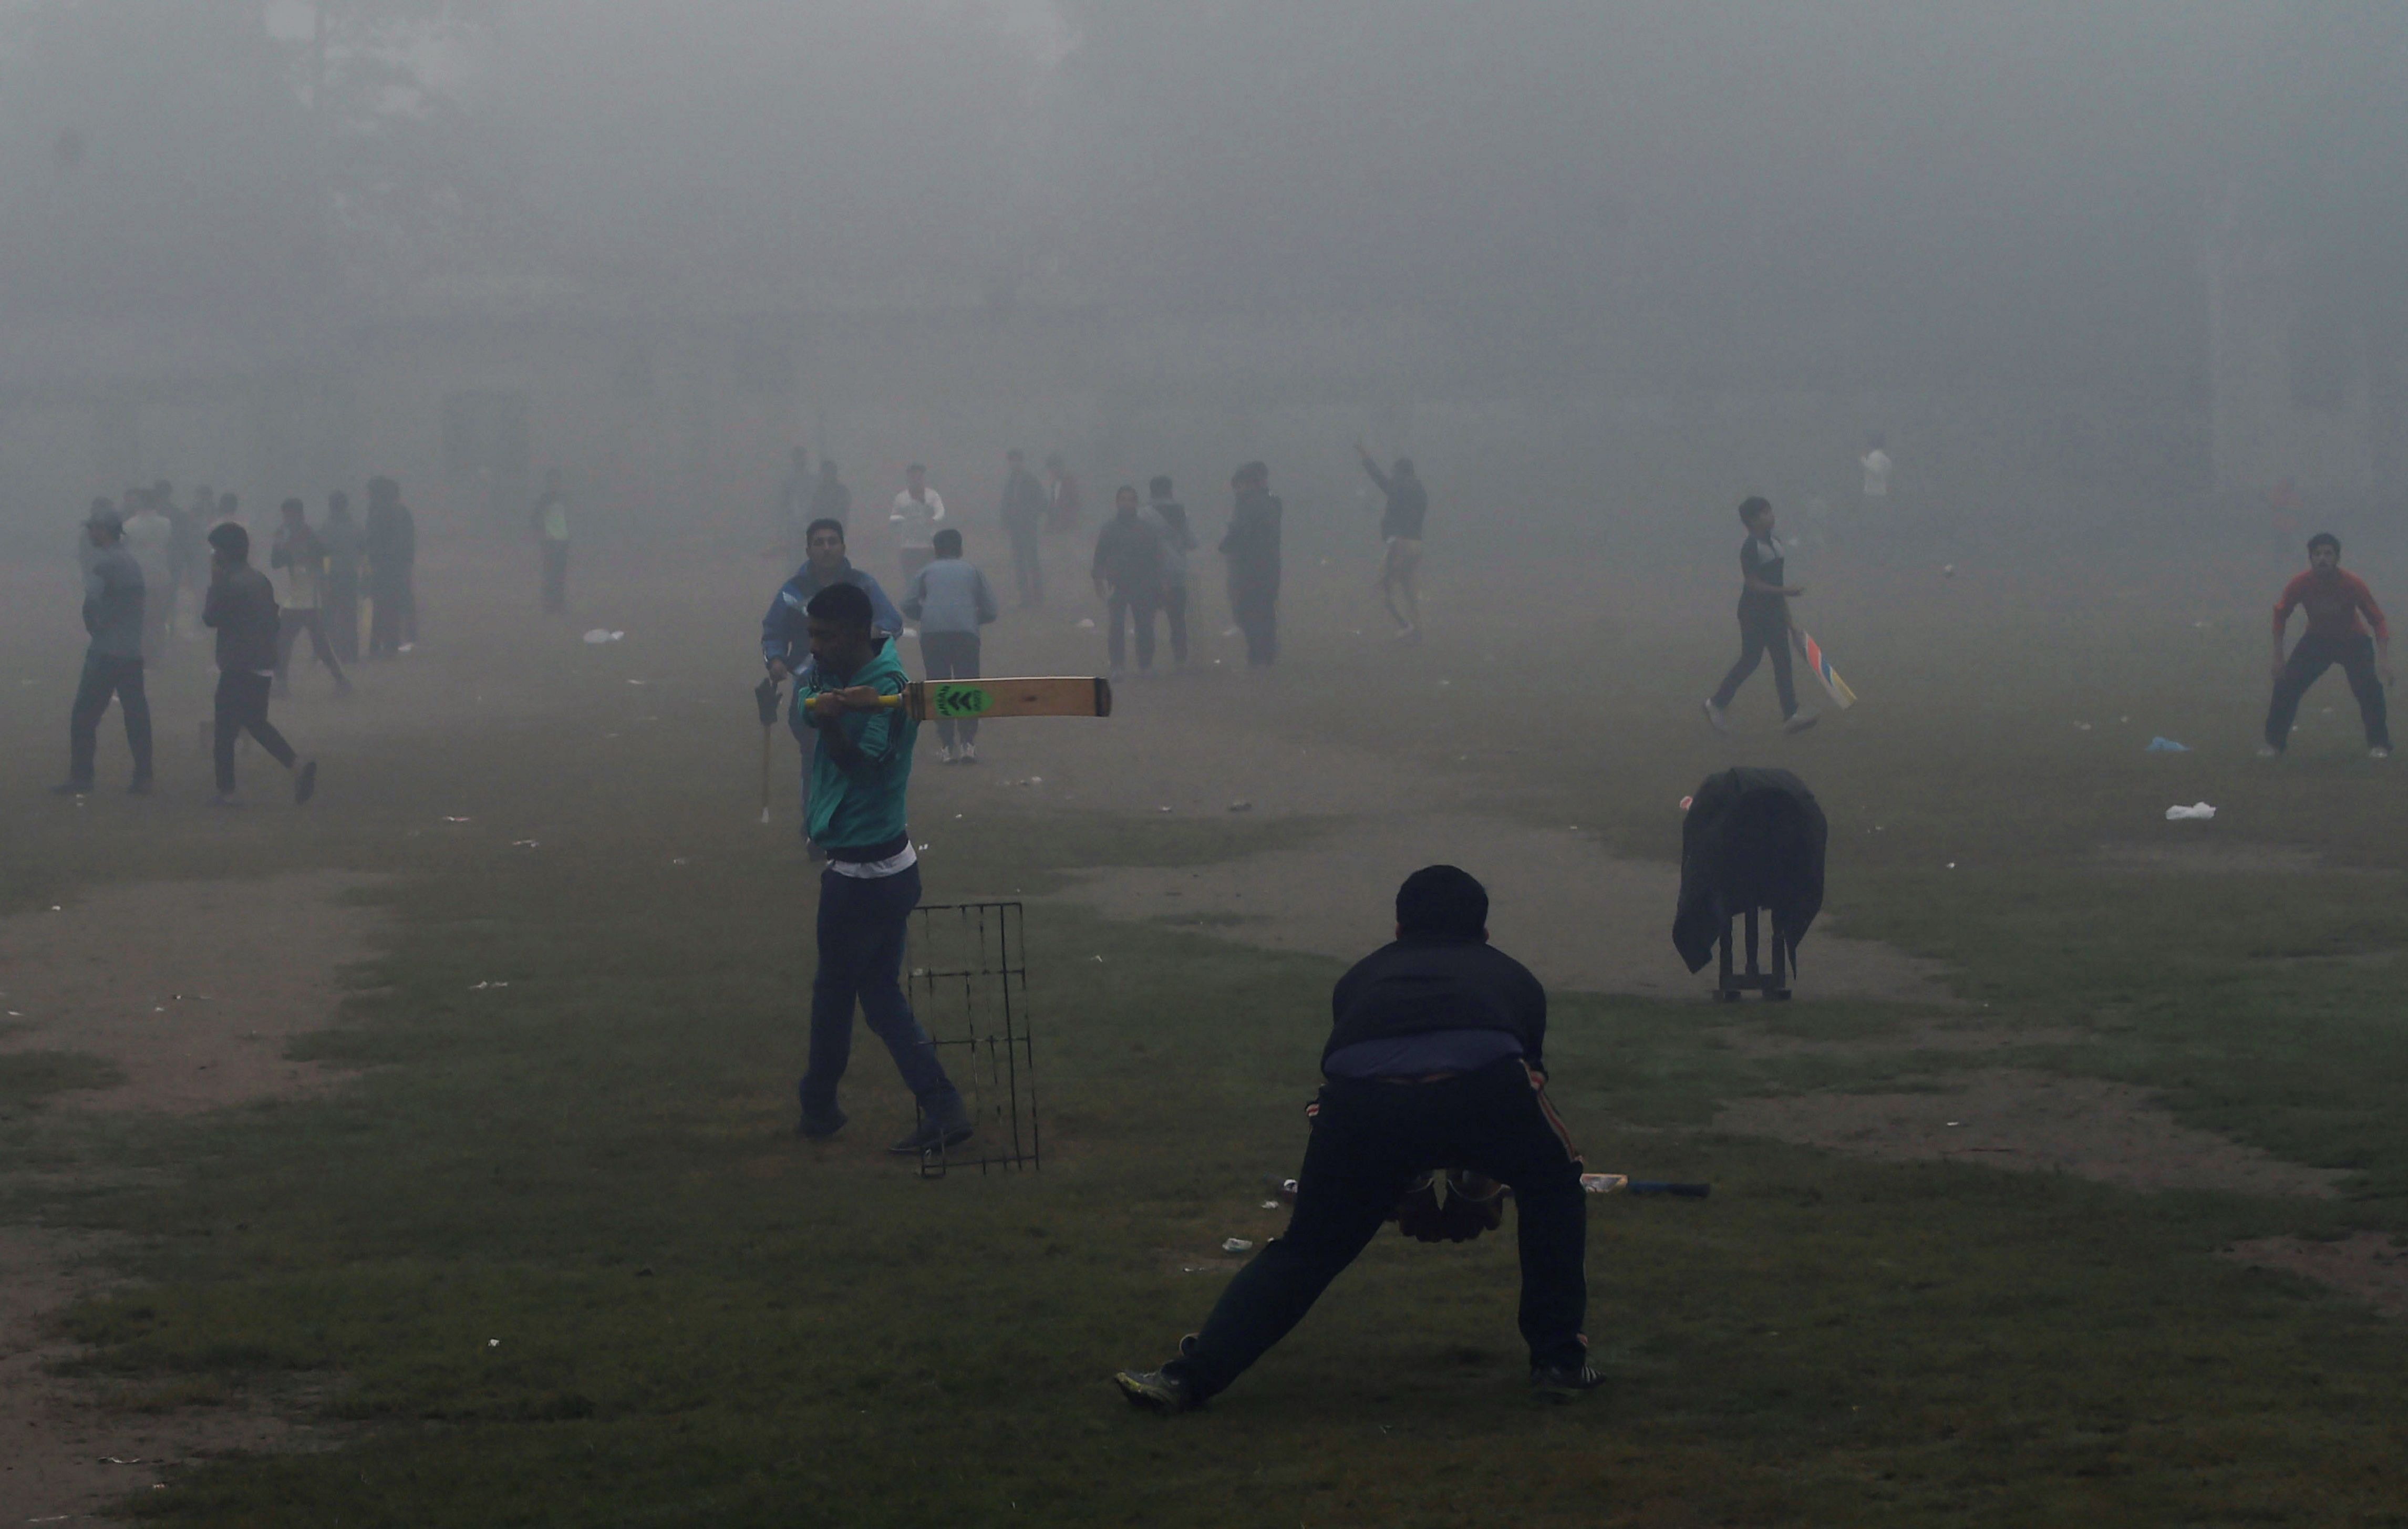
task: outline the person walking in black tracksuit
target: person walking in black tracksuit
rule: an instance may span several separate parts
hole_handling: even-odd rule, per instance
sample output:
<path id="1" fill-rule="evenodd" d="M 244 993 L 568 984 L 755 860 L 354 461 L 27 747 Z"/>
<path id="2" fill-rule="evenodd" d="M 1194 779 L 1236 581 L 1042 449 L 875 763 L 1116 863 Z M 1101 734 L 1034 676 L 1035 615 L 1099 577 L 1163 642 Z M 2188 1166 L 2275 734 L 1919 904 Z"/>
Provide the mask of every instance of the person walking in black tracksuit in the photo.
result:
<path id="1" fill-rule="evenodd" d="M 1123 1371 L 1114 1379 L 1131 1404 L 1165 1412 L 1189 1411 L 1226 1388 L 1303 1318 L 1327 1284 L 1356 1257 L 1419 1179 L 1437 1168 L 1468 1169 L 1511 1186 L 1516 1200 L 1522 1289 L 1519 1319 L 1536 1390 L 1566 1396 L 1602 1383 L 1585 1357 L 1585 1207 L 1578 1156 L 1542 1091 L 1545 992 L 1526 967 L 1487 945 L 1487 895 L 1478 881 L 1454 865 L 1431 865 L 1411 875 L 1397 893 L 1397 940 L 1356 964 L 1333 991 L 1334 1025 L 1322 1059 L 1326 1082 L 1310 1111 L 1311 1131 L 1289 1227 L 1233 1278 L 1199 1332 L 1182 1340 L 1179 1354 L 1154 1372 Z"/>
<path id="2" fill-rule="evenodd" d="M 1743 585 L 1738 607 L 1742 652 L 1703 708 L 1717 731 L 1727 731 L 1727 710 L 1738 690 L 1767 654 L 1770 657 L 1777 697 L 1787 732 L 1802 732 L 1819 720 L 1813 711 L 1800 714 L 1794 688 L 1790 650 L 1791 621 L 1787 600 L 1805 593 L 1804 586 L 1785 584 L 1785 557 L 1773 534 L 1775 517 L 1768 500 L 1752 496 L 1740 506 L 1739 515 L 1748 533 L 1739 554 Z"/>
<path id="3" fill-rule="evenodd" d="M 216 632 L 216 658 L 221 673 L 214 702 L 214 758 L 218 804 L 236 806 L 235 750 L 237 735 L 248 730 L 264 750 L 294 775 L 294 802 L 305 805 L 315 792 L 316 761 L 297 762 L 292 747 L 268 720 L 268 706 L 277 662 L 280 615 L 269 579 L 248 564 L 249 536 L 242 526 L 228 522 L 210 531 L 212 578 L 206 598 L 202 622 Z"/>
<path id="4" fill-rule="evenodd" d="M 1242 465 L 1231 480 L 1234 502 L 1229 524 L 1219 548 L 1227 563 L 1227 593 L 1233 619 L 1244 636 L 1250 666 L 1267 666 L 1277 661 L 1277 605 L 1282 579 L 1282 502 L 1268 491 L 1268 468 L 1259 461 Z"/>

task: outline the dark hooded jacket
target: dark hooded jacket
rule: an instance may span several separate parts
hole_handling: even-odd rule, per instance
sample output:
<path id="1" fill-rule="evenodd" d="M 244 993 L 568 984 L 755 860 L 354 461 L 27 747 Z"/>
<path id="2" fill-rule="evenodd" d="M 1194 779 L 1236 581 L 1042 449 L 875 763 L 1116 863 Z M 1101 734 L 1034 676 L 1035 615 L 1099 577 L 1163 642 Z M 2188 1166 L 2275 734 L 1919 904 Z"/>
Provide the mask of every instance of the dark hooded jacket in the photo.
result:
<path id="1" fill-rule="evenodd" d="M 1823 900 L 1828 823 L 1819 804 L 1799 778 L 1785 770 L 1740 766 L 1710 777 L 1697 789 L 1684 825 L 1681 889 L 1672 933 L 1676 948 L 1692 973 L 1705 966 L 1731 919 L 1756 907 L 1770 909 L 1775 932 L 1794 966 L 1796 949 L 1819 911 Z"/>

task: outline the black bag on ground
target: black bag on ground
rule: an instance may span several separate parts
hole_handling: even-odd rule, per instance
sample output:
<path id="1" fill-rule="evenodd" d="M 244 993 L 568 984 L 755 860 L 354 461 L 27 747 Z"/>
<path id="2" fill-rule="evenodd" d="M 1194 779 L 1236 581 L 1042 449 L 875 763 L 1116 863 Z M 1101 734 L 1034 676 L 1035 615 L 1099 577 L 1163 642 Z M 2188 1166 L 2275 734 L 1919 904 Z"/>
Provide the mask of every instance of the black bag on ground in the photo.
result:
<path id="1" fill-rule="evenodd" d="M 1756 907 L 1770 908 L 1776 938 L 1784 942 L 1794 969 L 1797 946 L 1819 911 L 1823 898 L 1828 824 L 1815 797 L 1794 774 L 1781 769 L 1737 767 L 1709 777 L 1697 788 L 1684 825 L 1681 889 L 1671 937 L 1691 973 L 1706 965 L 1732 918 Z"/>

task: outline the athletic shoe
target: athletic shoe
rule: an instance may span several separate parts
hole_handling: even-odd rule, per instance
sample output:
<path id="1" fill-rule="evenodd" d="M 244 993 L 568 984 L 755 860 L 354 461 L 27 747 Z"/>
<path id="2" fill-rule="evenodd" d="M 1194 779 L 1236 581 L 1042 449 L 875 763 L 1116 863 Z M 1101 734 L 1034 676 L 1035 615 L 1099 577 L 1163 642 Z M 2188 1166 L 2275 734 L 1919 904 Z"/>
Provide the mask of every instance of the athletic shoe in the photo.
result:
<path id="1" fill-rule="evenodd" d="M 294 798 L 295 805 L 305 805 L 310 801 L 316 789 L 317 774 L 317 763 L 313 760 L 302 763 L 294 775 Z"/>
<path id="2" fill-rule="evenodd" d="M 1819 720 L 1819 714 L 1812 712 L 1794 715 L 1785 720 L 1784 725 L 1784 733 L 1793 735 L 1801 733 L 1813 727 Z"/>
<path id="3" fill-rule="evenodd" d="M 2384 746 L 2376 746 L 2370 749 L 2369 757 L 2375 760 L 2386 760 L 2390 757 L 2390 748 Z"/>
<path id="4" fill-rule="evenodd" d="M 2257 757 L 2268 759 L 2278 757 L 2281 752 L 2273 745 L 2261 743 L 2257 750 Z"/>
<path id="5" fill-rule="evenodd" d="M 242 807 L 245 804 L 238 794 L 232 793 L 219 793 L 213 798 L 213 805 L 219 807 L 232 809 Z"/>
<path id="6" fill-rule="evenodd" d="M 1703 702 L 1704 712 L 1716 731 L 1727 733 L 1729 729 L 1726 712 L 1710 697 Z"/>
<path id="7" fill-rule="evenodd" d="M 1530 1386 L 1534 1392 L 1548 1399 L 1567 1401 L 1605 1385 L 1605 1376 L 1584 1362 L 1576 1365 L 1534 1365 L 1530 1372 Z"/>
<path id="8" fill-rule="evenodd" d="M 824 1118 L 816 1118 L 807 1113 L 803 1116 L 797 1133 L 806 1140 L 824 1141 L 832 1138 L 848 1123 L 849 1118 L 839 1109 Z"/>
<path id="9" fill-rule="evenodd" d="M 974 744 L 966 742 L 961 745 L 956 757 L 956 762 L 962 764 L 975 765 L 978 762 Z"/>
<path id="10" fill-rule="evenodd" d="M 891 1145 L 888 1150 L 894 1155 L 924 1155 L 952 1148 L 968 1140 L 973 1134 L 973 1126 L 966 1117 L 956 1117 L 947 1122 L 930 1115 L 910 1134 Z"/>
<path id="11" fill-rule="evenodd" d="M 128 795 L 142 796 L 150 794 L 152 790 L 152 779 L 148 776 L 137 776 L 129 783 Z"/>
<path id="12" fill-rule="evenodd" d="M 1172 1415 L 1196 1409 L 1202 1405 L 1186 1380 L 1159 1371 L 1142 1372 L 1124 1370 L 1115 1375 L 1114 1381 L 1124 1396 L 1132 1406 L 1162 1415 Z"/>
<path id="13" fill-rule="evenodd" d="M 82 796 L 90 793 L 93 788 L 91 781 L 67 780 L 50 788 L 50 794 L 64 796 Z"/>
<path id="14" fill-rule="evenodd" d="M 954 750 L 949 747 L 940 746 L 938 751 L 938 761 L 939 764 L 950 765 L 955 764 L 956 758 Z"/>

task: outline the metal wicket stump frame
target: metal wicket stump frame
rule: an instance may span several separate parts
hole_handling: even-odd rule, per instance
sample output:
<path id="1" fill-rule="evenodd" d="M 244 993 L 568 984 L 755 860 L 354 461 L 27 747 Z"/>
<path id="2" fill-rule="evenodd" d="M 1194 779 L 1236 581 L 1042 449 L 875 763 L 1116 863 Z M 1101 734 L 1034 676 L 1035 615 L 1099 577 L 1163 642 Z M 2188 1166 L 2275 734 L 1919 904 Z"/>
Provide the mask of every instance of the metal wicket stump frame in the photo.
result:
<path id="1" fill-rule="evenodd" d="M 916 908 L 906 957 L 906 991 L 939 1058 L 961 1093 L 978 1133 L 961 1149 L 924 1152 L 920 1166 L 922 1177 L 942 1177 L 953 1168 L 1040 1170 L 1041 1139 L 1026 987 L 1024 905 L 1016 900 L 922 906 Z"/>

